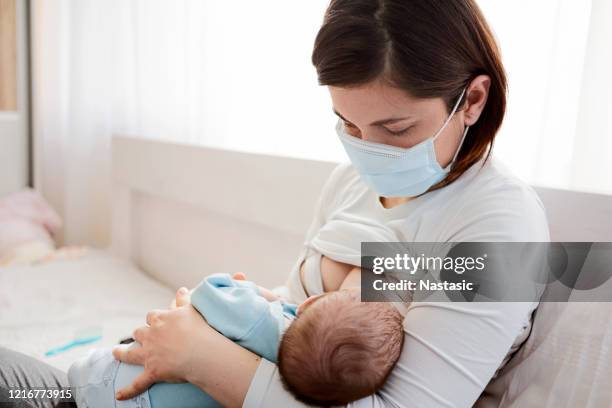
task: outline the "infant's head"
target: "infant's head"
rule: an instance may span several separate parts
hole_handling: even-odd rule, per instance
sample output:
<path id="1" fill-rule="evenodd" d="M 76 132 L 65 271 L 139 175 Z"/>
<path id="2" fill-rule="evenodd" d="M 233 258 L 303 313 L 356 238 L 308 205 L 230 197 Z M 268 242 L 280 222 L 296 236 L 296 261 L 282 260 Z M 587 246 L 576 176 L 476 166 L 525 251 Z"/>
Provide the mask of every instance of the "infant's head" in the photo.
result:
<path id="1" fill-rule="evenodd" d="M 280 345 L 278 366 L 284 385 L 298 399 L 305 403 L 319 405 L 341 405 L 372 394 L 381 388 L 399 357 L 403 342 L 402 315 L 389 303 L 361 302 L 359 290 L 343 290 L 326 294 L 315 299 L 305 307 L 284 334 Z"/>

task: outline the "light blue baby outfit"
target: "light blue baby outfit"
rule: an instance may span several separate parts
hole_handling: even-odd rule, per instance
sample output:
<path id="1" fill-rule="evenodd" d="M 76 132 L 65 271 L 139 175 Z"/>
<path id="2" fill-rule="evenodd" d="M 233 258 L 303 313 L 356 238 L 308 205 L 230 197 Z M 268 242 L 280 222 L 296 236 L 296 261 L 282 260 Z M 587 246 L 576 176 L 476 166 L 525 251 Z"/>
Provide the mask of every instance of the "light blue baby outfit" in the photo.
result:
<path id="1" fill-rule="evenodd" d="M 191 295 L 191 303 L 207 321 L 210 325 L 226 337 L 270 361 L 276 362 L 281 336 L 285 329 L 287 319 L 293 319 L 296 315 L 297 306 L 279 301 L 270 302 L 260 296 L 256 285 L 248 281 L 235 280 L 226 274 L 215 274 L 204 279 Z M 143 371 L 143 367 L 119 362 L 113 358 L 110 349 L 100 349 L 94 351 L 87 357 L 73 364 L 68 371 L 69 380 L 79 408 L 105 408 L 109 407 L 126 408 L 174 408 L 221 407 L 214 400 L 197 387 L 188 383 L 175 384 L 165 383 L 157 383 L 140 395 L 127 401 L 116 401 L 114 395 L 120 389 L 128 385 Z M 129 347 L 140 347 L 136 342 Z"/>

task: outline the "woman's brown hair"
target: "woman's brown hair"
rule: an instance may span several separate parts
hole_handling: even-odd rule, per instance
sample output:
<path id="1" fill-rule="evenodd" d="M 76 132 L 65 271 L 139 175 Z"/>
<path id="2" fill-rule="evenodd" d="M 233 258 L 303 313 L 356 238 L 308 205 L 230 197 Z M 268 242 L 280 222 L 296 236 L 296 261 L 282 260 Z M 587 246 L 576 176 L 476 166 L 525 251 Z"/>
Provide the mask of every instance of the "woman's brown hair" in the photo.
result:
<path id="1" fill-rule="evenodd" d="M 470 129 L 451 171 L 444 180 L 433 186 L 430 190 L 438 189 L 451 183 L 483 157 L 489 155 L 497 132 L 505 115 L 507 82 L 498 47 L 489 26 L 474 0 L 332 0 L 327 10 L 323 24 L 316 38 L 312 59 L 317 71 L 320 84 L 342 87 L 353 87 L 380 80 L 405 91 L 414 97 L 425 98 L 443 97 L 449 112 L 463 90 L 476 76 L 484 74 L 490 77 L 491 81 L 487 102 L 479 119 Z"/>

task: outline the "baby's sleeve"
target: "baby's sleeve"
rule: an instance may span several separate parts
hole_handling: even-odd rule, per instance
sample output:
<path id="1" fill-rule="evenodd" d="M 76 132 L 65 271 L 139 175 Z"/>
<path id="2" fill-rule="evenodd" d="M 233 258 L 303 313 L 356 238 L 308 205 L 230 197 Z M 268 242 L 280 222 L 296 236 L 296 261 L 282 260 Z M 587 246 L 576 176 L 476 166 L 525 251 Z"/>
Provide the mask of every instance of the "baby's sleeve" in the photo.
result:
<path id="1" fill-rule="evenodd" d="M 283 314 L 283 308 L 280 302 L 269 302 L 260 295 L 254 282 L 234 280 L 227 274 L 215 274 L 206 278 L 196 287 L 191 296 L 191 303 L 212 327 L 231 340 L 261 356 L 271 361 L 276 361 L 279 342 L 284 325 Z"/>

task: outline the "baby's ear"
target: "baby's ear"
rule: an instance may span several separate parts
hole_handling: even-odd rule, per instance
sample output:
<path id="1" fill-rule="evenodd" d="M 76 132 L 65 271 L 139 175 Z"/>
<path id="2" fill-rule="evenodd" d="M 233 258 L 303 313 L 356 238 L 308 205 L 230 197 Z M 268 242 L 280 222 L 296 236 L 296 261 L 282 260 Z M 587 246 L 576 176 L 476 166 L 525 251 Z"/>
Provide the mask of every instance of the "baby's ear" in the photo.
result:
<path id="1" fill-rule="evenodd" d="M 322 294 L 320 295 L 316 295 L 308 297 L 303 303 L 299 305 L 297 311 L 296 310 L 297 315 L 301 314 L 305 309 L 306 308 L 323 295 Z"/>

